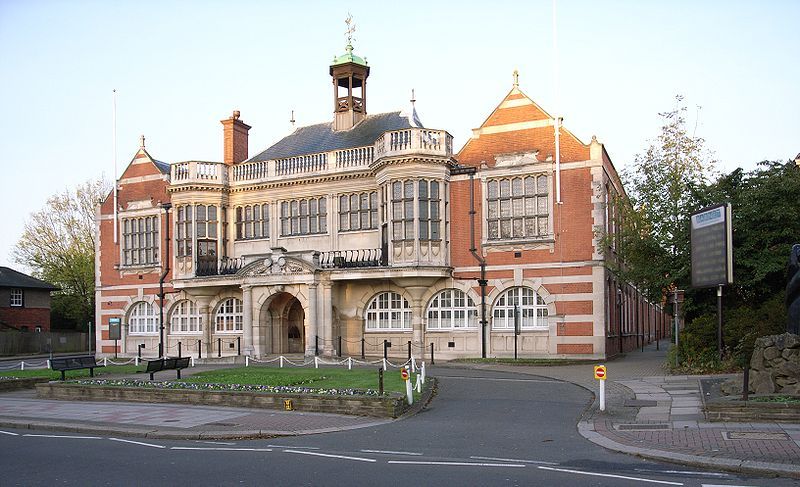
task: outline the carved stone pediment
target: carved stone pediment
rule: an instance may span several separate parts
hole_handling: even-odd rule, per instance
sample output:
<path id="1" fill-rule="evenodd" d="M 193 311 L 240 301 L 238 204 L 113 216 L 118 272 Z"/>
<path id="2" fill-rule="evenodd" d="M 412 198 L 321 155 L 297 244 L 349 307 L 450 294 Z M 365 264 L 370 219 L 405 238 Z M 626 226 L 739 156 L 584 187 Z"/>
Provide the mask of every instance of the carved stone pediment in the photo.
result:
<path id="1" fill-rule="evenodd" d="M 315 269 L 311 264 L 302 260 L 296 258 L 284 256 L 276 256 L 268 256 L 250 264 L 241 270 L 239 274 L 244 277 L 251 277 L 275 275 L 284 275 L 313 273 Z"/>
<path id="2" fill-rule="evenodd" d="M 539 163 L 538 155 L 539 151 L 537 150 L 532 152 L 527 152 L 504 154 L 500 154 L 495 157 L 496 167 L 510 167 Z"/>

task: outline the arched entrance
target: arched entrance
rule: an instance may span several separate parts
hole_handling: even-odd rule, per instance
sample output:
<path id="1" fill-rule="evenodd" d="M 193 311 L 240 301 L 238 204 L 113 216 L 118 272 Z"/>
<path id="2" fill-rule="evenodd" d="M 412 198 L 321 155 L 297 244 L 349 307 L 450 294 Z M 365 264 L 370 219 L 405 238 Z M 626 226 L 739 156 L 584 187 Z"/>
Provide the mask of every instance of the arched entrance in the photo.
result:
<path id="1" fill-rule="evenodd" d="M 260 319 L 260 328 L 263 334 L 264 351 L 269 354 L 304 353 L 305 349 L 305 313 L 301 302 L 292 294 L 285 292 L 279 292 L 272 296 L 262 309 Z"/>

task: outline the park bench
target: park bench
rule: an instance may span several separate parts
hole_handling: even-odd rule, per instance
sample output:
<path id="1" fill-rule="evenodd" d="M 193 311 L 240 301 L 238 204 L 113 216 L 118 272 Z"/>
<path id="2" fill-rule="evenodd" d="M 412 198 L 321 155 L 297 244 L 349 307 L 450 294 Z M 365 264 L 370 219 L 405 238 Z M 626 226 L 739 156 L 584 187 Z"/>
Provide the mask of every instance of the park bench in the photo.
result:
<path id="1" fill-rule="evenodd" d="M 87 355 L 83 356 L 61 357 L 50 359 L 50 369 L 61 372 L 61 380 L 65 381 L 65 371 L 70 370 L 90 369 L 90 377 L 94 377 L 93 370 L 96 368 L 104 366 L 96 364 L 96 359 L 94 355 Z"/>
<path id="2" fill-rule="evenodd" d="M 189 367 L 190 361 L 190 357 L 185 357 L 183 358 L 166 358 L 154 360 L 147 360 L 147 366 L 146 373 L 149 373 L 150 380 L 154 380 L 154 373 L 165 370 L 176 370 L 177 374 L 177 379 L 181 379 L 181 370 Z"/>

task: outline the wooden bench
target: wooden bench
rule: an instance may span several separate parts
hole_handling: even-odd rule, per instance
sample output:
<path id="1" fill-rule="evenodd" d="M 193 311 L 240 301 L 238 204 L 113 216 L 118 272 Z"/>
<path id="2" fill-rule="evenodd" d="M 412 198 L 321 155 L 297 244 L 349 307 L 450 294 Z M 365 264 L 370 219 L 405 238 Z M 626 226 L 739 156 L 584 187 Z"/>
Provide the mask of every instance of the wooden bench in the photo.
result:
<path id="1" fill-rule="evenodd" d="M 94 377 L 93 370 L 96 368 L 104 366 L 96 364 L 96 359 L 94 355 L 86 355 L 84 356 L 62 357 L 50 359 L 50 369 L 62 372 L 61 373 L 61 380 L 65 381 L 65 371 L 70 370 L 90 369 L 90 377 Z"/>
<path id="2" fill-rule="evenodd" d="M 177 379 L 181 379 L 181 370 L 189 367 L 190 361 L 190 357 L 185 357 L 183 358 L 167 358 L 147 361 L 147 366 L 146 373 L 149 373 L 150 380 L 154 380 L 154 373 L 157 372 L 167 370 L 176 370 L 177 374 Z"/>

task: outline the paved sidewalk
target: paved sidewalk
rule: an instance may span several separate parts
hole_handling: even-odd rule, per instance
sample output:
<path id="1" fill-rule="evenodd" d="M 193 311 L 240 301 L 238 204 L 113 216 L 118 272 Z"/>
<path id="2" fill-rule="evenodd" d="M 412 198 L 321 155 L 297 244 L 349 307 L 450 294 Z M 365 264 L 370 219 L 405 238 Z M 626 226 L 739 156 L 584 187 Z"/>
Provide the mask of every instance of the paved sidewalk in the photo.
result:
<path id="1" fill-rule="evenodd" d="M 669 342 L 662 341 L 658 352 L 653 344 L 640 351 L 628 353 L 625 357 L 607 362 L 606 411 L 599 411 L 598 385 L 593 376 L 593 366 L 588 364 L 559 366 L 526 366 L 476 365 L 472 367 L 512 371 L 558 379 L 574 383 L 595 393 L 595 401 L 586 410 L 578 425 L 579 432 L 586 438 L 606 448 L 648 458 L 690 465 L 752 473 L 788 476 L 800 478 L 800 423 L 712 423 L 705 420 L 700 380 L 713 376 L 670 376 L 663 367 Z"/>

